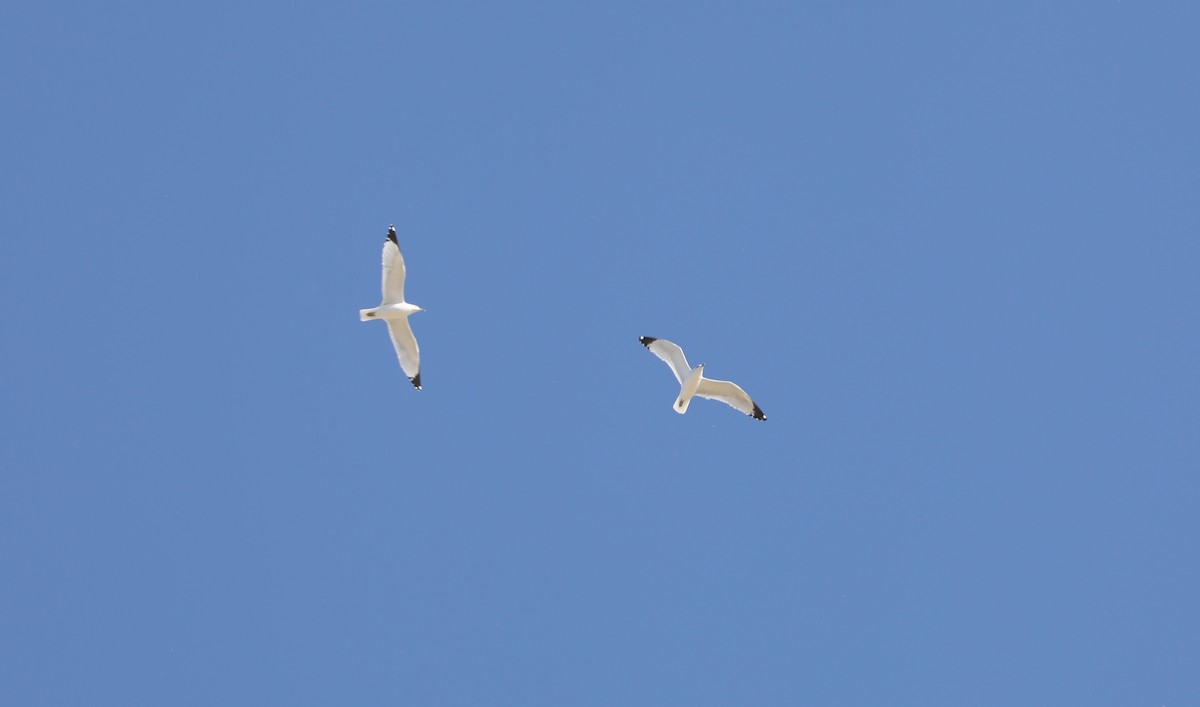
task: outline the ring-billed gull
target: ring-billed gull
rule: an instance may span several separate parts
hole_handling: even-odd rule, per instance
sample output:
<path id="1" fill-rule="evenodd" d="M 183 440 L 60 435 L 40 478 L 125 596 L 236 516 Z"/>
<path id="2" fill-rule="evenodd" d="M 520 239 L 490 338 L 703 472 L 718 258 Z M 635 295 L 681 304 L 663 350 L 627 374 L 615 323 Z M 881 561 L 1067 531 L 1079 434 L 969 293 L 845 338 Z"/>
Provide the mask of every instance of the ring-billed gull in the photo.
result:
<path id="1" fill-rule="evenodd" d="M 703 375 L 704 364 L 699 364 L 694 369 L 690 367 L 682 350 L 677 344 L 667 340 L 643 336 L 638 339 L 649 351 L 668 364 L 681 386 L 681 391 L 673 407 L 678 414 L 685 414 L 694 395 L 722 402 L 756 419 L 765 421 L 766 417 L 760 408 L 743 389 L 729 381 L 707 379 Z"/>
<path id="2" fill-rule="evenodd" d="M 379 319 L 386 321 L 391 339 L 402 369 L 416 388 L 421 389 L 421 383 L 418 345 L 408 322 L 409 315 L 425 310 L 405 301 L 404 288 L 406 273 L 405 263 L 398 245 L 395 227 L 390 225 L 382 253 L 382 302 L 378 307 L 360 310 L 360 321 Z"/>

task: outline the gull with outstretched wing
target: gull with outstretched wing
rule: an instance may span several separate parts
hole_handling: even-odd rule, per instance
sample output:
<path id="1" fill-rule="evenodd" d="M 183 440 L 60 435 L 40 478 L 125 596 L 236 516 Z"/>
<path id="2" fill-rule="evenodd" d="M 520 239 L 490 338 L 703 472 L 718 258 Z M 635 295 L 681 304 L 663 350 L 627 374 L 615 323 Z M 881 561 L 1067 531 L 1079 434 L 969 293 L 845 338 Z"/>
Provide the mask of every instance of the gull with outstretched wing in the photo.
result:
<path id="1" fill-rule="evenodd" d="M 694 368 L 690 367 L 682 350 L 678 345 L 668 340 L 643 336 L 638 339 L 649 351 L 668 364 L 681 386 L 681 391 L 673 407 L 678 414 L 685 414 L 694 396 L 720 401 L 758 420 L 766 421 L 766 416 L 759 407 L 741 387 L 729 381 L 708 379 L 703 376 L 704 365 L 700 364 Z"/>
<path id="2" fill-rule="evenodd" d="M 425 310 L 405 301 L 404 290 L 406 271 L 404 259 L 398 244 L 395 227 L 390 225 L 382 253 L 382 302 L 378 307 L 360 310 L 360 321 L 381 319 L 386 322 L 392 342 L 402 369 L 416 388 L 421 390 L 419 348 L 408 321 L 410 315 Z"/>

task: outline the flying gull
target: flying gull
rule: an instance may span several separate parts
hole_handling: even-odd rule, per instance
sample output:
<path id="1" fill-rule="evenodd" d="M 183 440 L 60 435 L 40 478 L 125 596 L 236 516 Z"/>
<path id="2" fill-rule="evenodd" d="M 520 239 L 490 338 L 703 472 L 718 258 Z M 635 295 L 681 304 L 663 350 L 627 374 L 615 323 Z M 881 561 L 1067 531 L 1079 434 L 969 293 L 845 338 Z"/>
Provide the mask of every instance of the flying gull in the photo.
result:
<path id="1" fill-rule="evenodd" d="M 682 350 L 677 344 L 667 340 L 650 337 L 639 337 L 641 343 L 651 352 L 668 364 L 681 386 L 681 391 L 673 407 L 678 414 L 685 414 L 693 396 L 716 400 L 724 403 L 756 419 L 765 421 L 766 417 L 759 407 L 742 388 L 729 381 L 707 379 L 703 375 L 704 364 L 699 364 L 694 369 L 690 367 Z"/>
<path id="2" fill-rule="evenodd" d="M 360 321 L 381 319 L 386 322 L 401 368 L 416 388 L 421 390 L 421 383 L 418 345 L 408 322 L 408 316 L 425 310 L 404 300 L 404 288 L 406 272 L 405 263 L 398 245 L 395 227 L 390 225 L 382 253 L 382 302 L 378 307 L 360 310 Z"/>

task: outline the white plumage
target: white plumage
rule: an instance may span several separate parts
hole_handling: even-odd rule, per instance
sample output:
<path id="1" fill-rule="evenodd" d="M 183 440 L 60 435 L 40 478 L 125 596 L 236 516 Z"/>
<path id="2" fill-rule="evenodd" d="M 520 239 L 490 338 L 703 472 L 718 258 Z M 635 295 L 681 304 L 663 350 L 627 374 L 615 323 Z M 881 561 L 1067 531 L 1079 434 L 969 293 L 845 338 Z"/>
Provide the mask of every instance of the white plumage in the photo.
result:
<path id="1" fill-rule="evenodd" d="M 673 407 L 676 412 L 683 414 L 687 411 L 693 396 L 697 396 L 720 401 L 758 420 L 766 420 L 765 414 L 743 389 L 729 381 L 708 379 L 703 376 L 704 364 L 699 365 L 694 369 L 690 367 L 682 350 L 678 345 L 670 341 L 651 337 L 639 337 L 640 342 L 655 355 L 668 364 L 681 386 L 681 392 Z"/>
<path id="2" fill-rule="evenodd" d="M 382 302 L 378 307 L 360 310 L 360 320 L 383 319 L 387 324 L 391 339 L 402 369 L 416 388 L 421 390 L 419 348 L 408 321 L 410 315 L 424 310 L 420 307 L 406 302 L 404 295 L 406 272 L 405 262 L 399 247 L 394 226 L 389 227 L 382 253 Z"/>

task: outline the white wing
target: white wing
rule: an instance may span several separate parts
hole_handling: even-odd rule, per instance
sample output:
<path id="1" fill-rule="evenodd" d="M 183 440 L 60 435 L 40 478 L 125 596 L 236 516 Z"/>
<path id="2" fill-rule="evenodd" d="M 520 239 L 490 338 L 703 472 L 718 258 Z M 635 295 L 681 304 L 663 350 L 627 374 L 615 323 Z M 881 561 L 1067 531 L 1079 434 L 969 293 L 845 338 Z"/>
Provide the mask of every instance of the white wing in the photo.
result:
<path id="1" fill-rule="evenodd" d="M 701 397 L 722 402 L 738 410 L 759 420 L 766 420 L 766 417 L 758 406 L 743 389 L 729 381 L 702 378 L 695 394 Z"/>
<path id="2" fill-rule="evenodd" d="M 404 286 L 406 274 L 405 262 L 399 248 L 394 227 L 390 227 L 382 252 L 382 286 L 383 304 L 399 303 L 404 301 Z"/>
<path id="3" fill-rule="evenodd" d="M 402 369 L 417 389 L 421 389 L 419 361 L 419 348 L 407 319 L 408 318 L 386 320 L 390 336 Z"/>
<path id="4" fill-rule="evenodd" d="M 682 349 L 674 343 L 669 341 L 652 337 L 640 337 L 641 343 L 654 354 L 669 365 L 678 381 L 682 385 L 683 381 L 692 370 L 687 361 Z"/>

